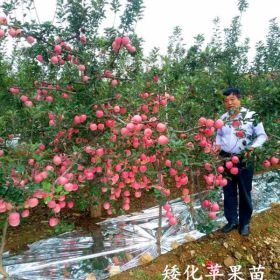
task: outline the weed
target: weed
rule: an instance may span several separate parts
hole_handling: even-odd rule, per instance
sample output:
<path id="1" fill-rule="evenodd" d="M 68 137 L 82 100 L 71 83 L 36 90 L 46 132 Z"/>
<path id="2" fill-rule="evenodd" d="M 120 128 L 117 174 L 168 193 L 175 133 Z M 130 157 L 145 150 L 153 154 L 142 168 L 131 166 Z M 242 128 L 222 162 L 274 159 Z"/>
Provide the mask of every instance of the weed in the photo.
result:
<path id="1" fill-rule="evenodd" d="M 160 273 L 156 273 L 155 276 L 155 278 L 153 279 L 158 280 L 163 280 L 164 278 L 162 274 Z"/>
<path id="2" fill-rule="evenodd" d="M 73 231 L 75 227 L 74 224 L 71 223 L 67 223 L 63 221 L 61 221 L 54 229 L 55 233 L 58 234 L 64 233 L 69 231 Z"/>
<path id="3" fill-rule="evenodd" d="M 133 272 L 133 276 L 137 279 L 140 279 L 149 280 L 148 276 L 145 271 L 141 270 L 137 270 Z"/>
<path id="4" fill-rule="evenodd" d="M 242 268 L 246 268 L 249 264 L 246 260 L 239 260 L 239 262 L 238 260 L 236 264 L 241 266 Z"/>
<path id="5" fill-rule="evenodd" d="M 267 228 L 267 231 L 271 234 L 275 232 L 275 228 L 270 226 Z"/>
<path id="6" fill-rule="evenodd" d="M 205 263 L 205 258 L 201 256 L 197 256 L 196 259 L 197 264 L 202 265 Z"/>

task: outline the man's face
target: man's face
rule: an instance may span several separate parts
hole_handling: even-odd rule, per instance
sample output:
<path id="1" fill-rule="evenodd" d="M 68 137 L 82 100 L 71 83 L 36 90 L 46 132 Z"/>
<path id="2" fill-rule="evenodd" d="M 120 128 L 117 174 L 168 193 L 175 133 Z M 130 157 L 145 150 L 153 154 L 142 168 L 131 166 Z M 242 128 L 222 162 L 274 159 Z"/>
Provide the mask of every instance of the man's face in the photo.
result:
<path id="1" fill-rule="evenodd" d="M 225 97 L 224 100 L 224 105 L 226 109 L 227 110 L 231 110 L 236 108 L 240 106 L 241 102 L 239 98 L 238 100 L 238 97 L 232 94 L 229 94 L 231 95 Z"/>

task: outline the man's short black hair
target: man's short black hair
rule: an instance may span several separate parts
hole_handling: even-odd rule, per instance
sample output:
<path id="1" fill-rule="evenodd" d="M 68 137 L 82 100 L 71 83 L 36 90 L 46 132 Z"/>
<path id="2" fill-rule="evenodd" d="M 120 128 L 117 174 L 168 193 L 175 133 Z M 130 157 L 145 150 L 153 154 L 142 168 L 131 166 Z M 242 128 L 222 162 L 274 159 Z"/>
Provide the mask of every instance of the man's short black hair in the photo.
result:
<path id="1" fill-rule="evenodd" d="M 236 96 L 237 98 L 241 98 L 241 93 L 239 89 L 237 88 L 232 87 L 228 88 L 223 91 L 223 95 L 226 96 L 232 95 L 231 94 Z"/>

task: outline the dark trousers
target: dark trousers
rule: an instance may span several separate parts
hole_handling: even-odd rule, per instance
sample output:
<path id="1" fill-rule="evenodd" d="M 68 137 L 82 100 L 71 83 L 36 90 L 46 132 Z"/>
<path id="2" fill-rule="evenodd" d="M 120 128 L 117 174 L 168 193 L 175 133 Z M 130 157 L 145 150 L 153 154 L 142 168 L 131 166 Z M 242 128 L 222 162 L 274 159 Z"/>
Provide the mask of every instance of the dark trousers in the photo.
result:
<path id="1" fill-rule="evenodd" d="M 229 223 L 238 223 L 238 195 L 239 197 L 239 223 L 241 226 L 249 224 L 252 215 L 253 209 L 251 196 L 253 173 L 253 167 L 247 167 L 245 163 L 242 162 L 237 165 L 238 167 L 239 173 L 236 175 L 229 174 L 228 183 L 223 189 L 224 195 L 224 214 L 226 218 Z"/>

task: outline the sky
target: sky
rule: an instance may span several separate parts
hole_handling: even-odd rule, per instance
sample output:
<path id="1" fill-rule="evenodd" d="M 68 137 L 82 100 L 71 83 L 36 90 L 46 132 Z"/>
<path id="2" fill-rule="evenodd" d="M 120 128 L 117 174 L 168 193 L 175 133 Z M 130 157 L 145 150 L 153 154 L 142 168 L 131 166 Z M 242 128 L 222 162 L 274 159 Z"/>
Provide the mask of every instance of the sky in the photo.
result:
<path id="1" fill-rule="evenodd" d="M 220 25 L 222 29 L 229 27 L 233 17 L 239 15 L 237 6 L 238 0 L 144 0 L 145 9 L 143 19 L 137 23 L 136 29 L 136 33 L 144 39 L 144 48 L 146 55 L 154 47 L 159 47 L 162 54 L 166 52 L 168 42 L 168 38 L 172 33 L 173 28 L 177 25 L 181 27 L 185 45 L 190 47 L 194 41 L 193 38 L 198 34 L 204 34 L 207 43 L 210 41 L 213 28 L 213 18 L 220 17 Z M 269 24 L 269 20 L 276 17 L 278 22 L 280 22 L 280 0 L 248 0 L 250 6 L 242 16 L 242 38 L 249 37 L 251 50 L 249 56 L 254 56 L 254 47 L 257 41 L 264 40 L 268 30 Z M 40 21 L 52 20 L 55 10 L 55 0 L 34 0 Z M 109 16 L 104 24 L 112 25 L 113 18 Z"/>

